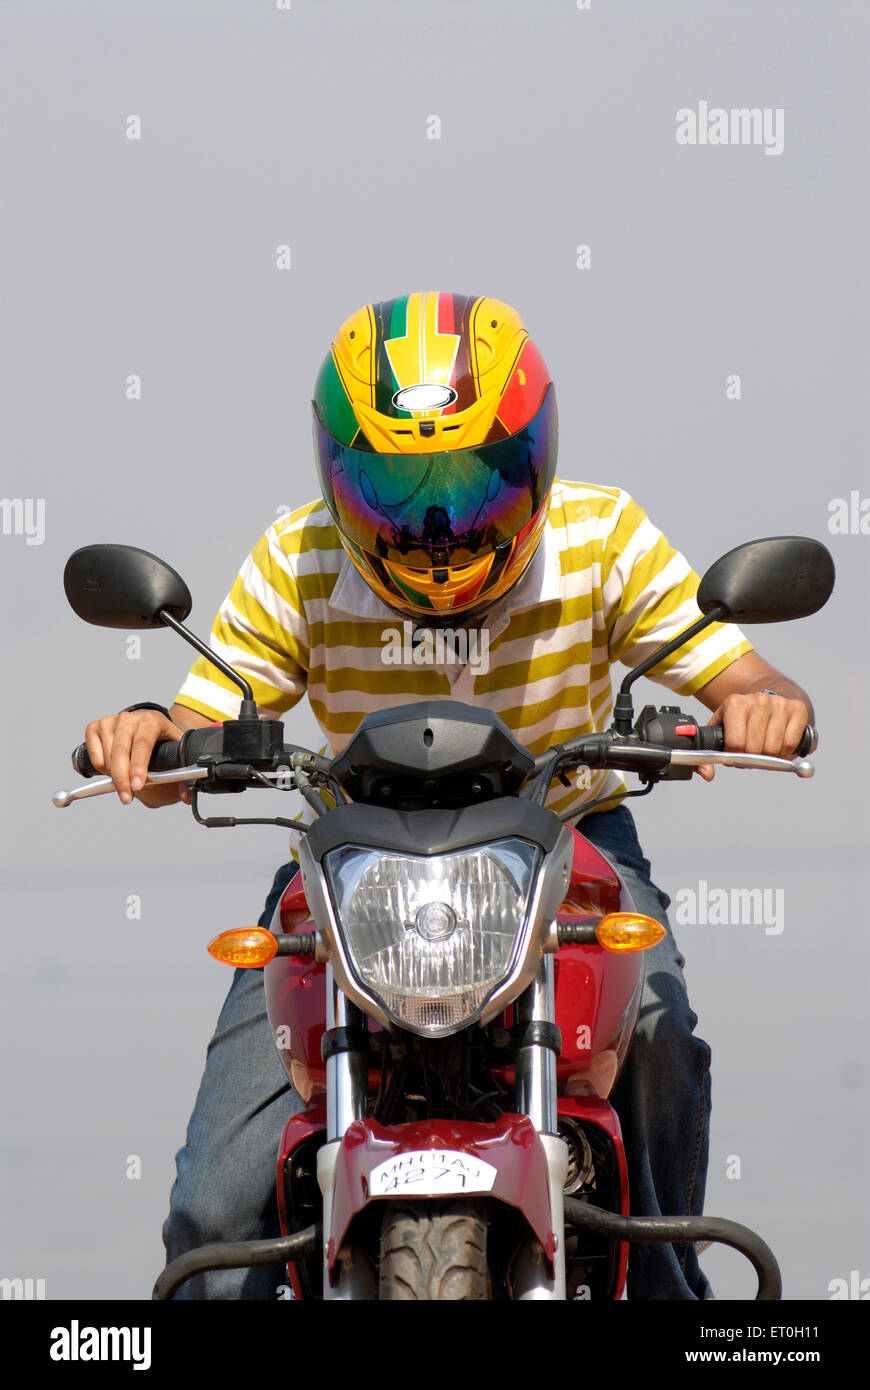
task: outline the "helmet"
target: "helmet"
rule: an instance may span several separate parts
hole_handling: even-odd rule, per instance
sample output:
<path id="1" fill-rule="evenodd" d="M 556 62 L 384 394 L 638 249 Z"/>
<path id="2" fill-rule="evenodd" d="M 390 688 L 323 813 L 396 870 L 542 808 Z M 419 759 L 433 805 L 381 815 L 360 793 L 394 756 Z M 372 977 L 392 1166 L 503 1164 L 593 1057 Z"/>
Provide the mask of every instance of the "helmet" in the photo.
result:
<path id="1" fill-rule="evenodd" d="M 315 457 L 322 492 L 348 556 L 371 589 L 396 613 L 435 626 L 455 626 L 476 620 L 515 584 L 529 565 L 543 533 L 556 466 L 557 420 L 554 388 L 543 360 L 515 309 L 493 298 L 423 291 L 367 305 L 343 323 L 317 376 L 313 403 Z"/>

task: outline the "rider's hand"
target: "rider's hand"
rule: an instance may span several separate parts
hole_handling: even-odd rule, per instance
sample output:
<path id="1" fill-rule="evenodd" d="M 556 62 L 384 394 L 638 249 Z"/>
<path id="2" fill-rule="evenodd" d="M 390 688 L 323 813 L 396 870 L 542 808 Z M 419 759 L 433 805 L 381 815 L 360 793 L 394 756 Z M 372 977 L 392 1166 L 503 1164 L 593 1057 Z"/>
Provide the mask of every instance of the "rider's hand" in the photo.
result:
<path id="1" fill-rule="evenodd" d="M 793 757 L 807 724 L 812 721 L 811 713 L 803 701 L 763 691 L 746 694 L 731 693 L 708 719 L 708 725 L 724 725 L 725 747 L 728 751 L 742 752 L 787 758 Z M 714 764 L 703 764 L 694 769 L 706 780 L 713 780 Z"/>
<path id="2" fill-rule="evenodd" d="M 122 804 L 129 804 L 134 796 L 148 807 L 154 808 L 179 801 L 190 802 L 186 784 L 176 783 L 143 789 L 148 773 L 148 764 L 155 744 L 162 740 L 180 740 L 184 731 L 156 710 L 137 710 L 104 717 L 87 725 L 85 739 L 89 756 L 96 770 L 111 776 Z"/>

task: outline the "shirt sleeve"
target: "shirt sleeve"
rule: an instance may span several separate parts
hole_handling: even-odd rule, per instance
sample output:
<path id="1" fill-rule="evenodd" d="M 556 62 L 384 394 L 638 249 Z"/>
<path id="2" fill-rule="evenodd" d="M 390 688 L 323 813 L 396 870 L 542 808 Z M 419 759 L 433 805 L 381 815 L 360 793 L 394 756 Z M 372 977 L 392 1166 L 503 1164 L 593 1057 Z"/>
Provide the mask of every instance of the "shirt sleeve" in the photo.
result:
<path id="1" fill-rule="evenodd" d="M 246 559 L 231 590 L 218 611 L 210 636 L 210 648 L 250 682 L 257 706 L 280 715 L 297 703 L 305 693 L 309 660 L 307 622 L 292 559 L 282 547 L 278 533 L 272 525 Z M 241 695 L 237 686 L 202 656 L 193 665 L 176 698 L 176 702 L 217 721 L 238 717 Z"/>
<path id="2" fill-rule="evenodd" d="M 610 527 L 602 549 L 602 589 L 610 658 L 631 668 L 639 664 L 658 648 L 702 617 L 695 599 L 700 579 L 682 554 L 675 550 L 628 494 L 620 493 L 620 503 L 609 520 Z M 753 647 L 738 626 L 728 623 L 713 623 L 647 672 L 648 677 L 680 695 L 692 695 Z"/>

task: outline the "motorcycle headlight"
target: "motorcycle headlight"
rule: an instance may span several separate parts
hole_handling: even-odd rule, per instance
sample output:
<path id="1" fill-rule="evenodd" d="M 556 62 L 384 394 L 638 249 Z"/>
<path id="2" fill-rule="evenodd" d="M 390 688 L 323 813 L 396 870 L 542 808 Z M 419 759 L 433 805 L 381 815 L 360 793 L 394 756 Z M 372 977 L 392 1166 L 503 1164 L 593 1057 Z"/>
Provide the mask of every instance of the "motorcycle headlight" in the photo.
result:
<path id="1" fill-rule="evenodd" d="M 509 975 L 515 960 L 540 857 L 537 847 L 519 838 L 508 838 L 495 843 L 438 856 L 405 856 L 348 845 L 325 855 L 324 865 L 349 963 L 363 986 L 377 995 L 398 1025 L 431 1035 L 446 1034 L 473 1021 L 497 985 Z"/>

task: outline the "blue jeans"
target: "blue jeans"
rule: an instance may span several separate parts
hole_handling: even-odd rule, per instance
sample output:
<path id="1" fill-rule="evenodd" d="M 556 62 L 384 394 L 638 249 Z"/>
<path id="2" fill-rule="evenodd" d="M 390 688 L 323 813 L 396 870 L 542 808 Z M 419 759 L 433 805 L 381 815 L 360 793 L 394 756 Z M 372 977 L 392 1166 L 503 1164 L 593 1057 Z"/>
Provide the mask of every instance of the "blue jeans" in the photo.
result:
<path id="1" fill-rule="evenodd" d="M 627 1061 L 610 1097 L 620 1119 L 625 1139 L 632 1215 L 699 1215 L 702 1211 L 707 1166 L 710 1106 L 710 1048 L 692 1032 L 698 1020 L 689 1006 L 679 953 L 665 917 L 669 899 L 651 882 L 630 811 L 623 805 L 611 811 L 590 813 L 581 824 L 582 832 L 616 865 L 638 909 L 662 922 L 668 935 L 646 955 L 646 976 L 637 1027 Z M 274 1043 L 265 1008 L 262 970 L 237 969 L 207 1052 L 206 1065 L 184 1146 L 176 1156 L 177 1174 L 163 1231 L 168 1261 L 197 1246 L 219 1241 L 266 1238 L 280 1233 L 275 1185 L 278 1144 L 288 1115 L 304 1107 L 290 1085 Z M 630 1247 L 627 1297 L 636 1300 L 703 1299 L 713 1297 L 692 1245 L 637 1245 Z M 188 1280 L 176 1294 L 177 1299 L 275 1299 L 286 1272 L 280 1267 L 216 1271 Z M 277 902 L 297 868 L 292 862 L 278 869 L 259 923 L 268 927 Z"/>

